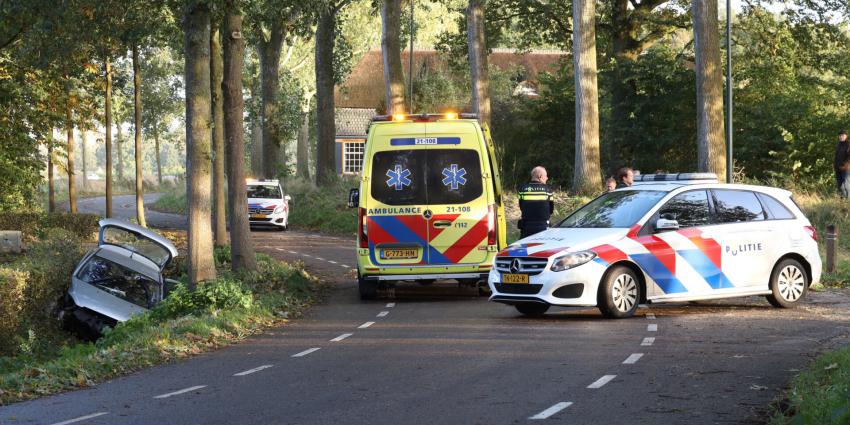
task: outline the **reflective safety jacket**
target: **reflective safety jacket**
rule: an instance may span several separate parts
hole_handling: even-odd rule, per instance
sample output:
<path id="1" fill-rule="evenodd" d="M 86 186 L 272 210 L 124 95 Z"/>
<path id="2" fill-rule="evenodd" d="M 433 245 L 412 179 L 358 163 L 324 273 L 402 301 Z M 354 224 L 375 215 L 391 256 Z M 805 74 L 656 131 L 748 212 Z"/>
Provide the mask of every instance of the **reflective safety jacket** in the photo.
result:
<path id="1" fill-rule="evenodd" d="M 522 216 L 519 227 L 532 226 L 547 225 L 554 208 L 553 192 L 549 186 L 545 184 L 537 182 L 530 182 L 520 187 L 518 191 L 519 204 Z"/>

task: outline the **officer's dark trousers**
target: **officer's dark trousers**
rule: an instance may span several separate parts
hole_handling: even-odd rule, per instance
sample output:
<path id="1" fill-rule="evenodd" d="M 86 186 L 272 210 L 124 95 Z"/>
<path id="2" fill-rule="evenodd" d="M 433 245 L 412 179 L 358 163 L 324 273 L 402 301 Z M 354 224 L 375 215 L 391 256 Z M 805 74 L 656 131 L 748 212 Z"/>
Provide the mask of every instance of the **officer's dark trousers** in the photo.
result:
<path id="1" fill-rule="evenodd" d="M 844 171 L 836 170 L 836 177 L 839 195 L 843 198 L 847 199 L 850 195 L 850 171 Z"/>
<path id="2" fill-rule="evenodd" d="M 537 223 L 531 222 L 533 223 L 524 222 L 521 231 L 521 238 L 524 238 L 546 230 L 548 227 L 548 223 L 544 222 Z"/>

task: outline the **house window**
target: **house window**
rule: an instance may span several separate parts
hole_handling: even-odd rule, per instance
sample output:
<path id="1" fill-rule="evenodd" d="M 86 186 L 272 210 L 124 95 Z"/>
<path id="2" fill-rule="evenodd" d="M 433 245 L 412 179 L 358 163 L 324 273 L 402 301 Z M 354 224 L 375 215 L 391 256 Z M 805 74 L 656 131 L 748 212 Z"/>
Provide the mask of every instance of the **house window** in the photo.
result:
<path id="1" fill-rule="evenodd" d="M 357 174 L 362 170 L 365 148 L 365 143 L 359 142 L 344 142 L 343 159 L 343 174 Z"/>

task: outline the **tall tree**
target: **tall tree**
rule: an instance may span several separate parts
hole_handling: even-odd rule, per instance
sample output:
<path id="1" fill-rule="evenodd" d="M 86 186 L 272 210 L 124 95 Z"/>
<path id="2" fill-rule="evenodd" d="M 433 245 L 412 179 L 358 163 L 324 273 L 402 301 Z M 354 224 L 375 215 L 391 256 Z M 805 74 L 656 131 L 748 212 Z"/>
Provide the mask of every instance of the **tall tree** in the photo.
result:
<path id="1" fill-rule="evenodd" d="M 486 0 L 470 0 L 467 10 L 467 22 L 468 52 L 472 89 L 472 106 L 480 122 L 489 126 L 491 118 L 487 48 L 485 33 L 485 14 Z"/>
<path id="2" fill-rule="evenodd" d="M 66 168 L 68 179 L 69 210 L 71 214 L 77 214 L 77 204 L 76 181 L 74 159 L 74 123 L 73 119 L 74 101 L 74 94 L 70 87 L 69 82 L 66 89 L 67 98 L 66 117 L 67 142 L 66 149 L 67 159 Z"/>
<path id="3" fill-rule="evenodd" d="M 301 124 L 298 131 L 297 137 L 296 158 L 297 162 L 296 167 L 296 172 L 298 176 L 306 180 L 310 180 L 309 161 L 309 151 L 311 103 L 313 96 L 315 96 L 315 90 L 305 90 L 302 97 L 301 104 Z"/>
<path id="4" fill-rule="evenodd" d="M 112 173 L 113 169 L 112 146 L 112 71 L 111 62 L 107 56 L 104 68 L 105 90 L 104 110 L 105 152 L 105 214 L 107 218 L 111 218 L 113 214 L 112 193 Z"/>
<path id="5" fill-rule="evenodd" d="M 272 178 L 276 176 L 281 154 L 281 143 L 279 125 L 277 118 L 278 113 L 277 99 L 279 91 L 279 71 L 280 59 L 284 34 L 284 26 L 280 18 L 275 16 L 271 21 L 268 37 L 262 39 L 258 50 L 260 55 L 262 102 L 261 112 L 263 123 L 262 135 L 263 143 L 263 177 Z"/>
<path id="6" fill-rule="evenodd" d="M 80 136 L 81 158 L 81 162 L 82 190 L 87 191 L 89 186 L 88 183 L 87 157 L 87 153 L 88 132 L 84 130 L 79 132 Z"/>
<path id="7" fill-rule="evenodd" d="M 225 189 L 226 183 L 225 179 L 224 114 L 222 94 L 223 63 L 220 32 L 218 24 L 213 24 L 210 39 L 212 112 L 213 118 L 213 130 L 212 135 L 214 156 L 213 165 L 213 191 L 214 198 L 213 221 L 214 238 L 216 246 L 223 246 L 227 244 L 227 235 L 225 205 Z"/>
<path id="8" fill-rule="evenodd" d="M 336 26 L 337 14 L 352 0 L 335 0 L 329 3 L 323 2 L 318 9 L 318 21 L 315 32 L 315 65 L 317 109 L 317 146 L 316 169 L 316 182 L 320 185 L 325 185 L 331 182 L 335 172 L 335 159 L 334 155 L 336 127 L 335 122 L 334 87 L 335 83 L 334 52 L 336 37 Z"/>
<path id="9" fill-rule="evenodd" d="M 404 89 L 405 91 L 404 77 L 401 56 L 401 0 L 384 0 L 381 10 L 382 26 L 382 37 L 381 41 L 383 64 L 383 73 L 385 85 L 386 114 L 395 114 L 404 113 L 405 107 Z"/>
<path id="10" fill-rule="evenodd" d="M 142 117 L 141 80 L 140 59 L 138 46 L 134 44 L 132 50 L 134 97 L 134 136 L 135 184 L 136 206 L 136 214 L 139 225 L 146 227 L 144 207 L 143 192 L 142 141 Z"/>
<path id="11" fill-rule="evenodd" d="M 55 212 L 55 197 L 54 174 L 54 143 L 52 133 L 48 138 L 47 154 L 48 158 L 47 173 L 48 171 L 48 212 L 52 213 Z"/>
<path id="12" fill-rule="evenodd" d="M 601 189 L 599 139 L 599 119 L 596 52 L 595 15 L 595 0 L 574 0 L 573 5 L 573 53 L 576 105 L 575 158 L 573 190 L 578 193 L 589 194 Z"/>
<path id="13" fill-rule="evenodd" d="M 697 129 L 698 171 L 716 173 L 720 180 L 725 180 L 726 170 L 726 161 L 724 137 L 722 64 L 720 57 L 718 25 L 718 7 L 717 0 L 694 0 L 692 6 L 693 21 L 697 104 Z"/>
<path id="14" fill-rule="evenodd" d="M 257 266 L 252 242 L 247 214 L 247 192 L 245 174 L 243 127 L 244 102 L 242 94 L 242 72 L 245 44 L 242 34 L 242 15 L 239 0 L 227 0 L 225 4 L 224 30 L 223 89 L 225 135 L 226 141 L 228 171 L 227 175 L 229 186 L 228 199 L 231 210 L 230 218 L 231 240 L 231 264 L 234 271 L 239 269 L 256 270 Z"/>
<path id="15" fill-rule="evenodd" d="M 204 0 L 191 0 L 186 8 L 184 22 L 186 117 L 188 225 L 188 265 L 189 284 L 193 289 L 198 283 L 215 278 L 216 272 L 213 260 L 213 239 L 211 231 L 211 157 L 210 122 L 211 118 L 210 69 L 210 9 Z"/>

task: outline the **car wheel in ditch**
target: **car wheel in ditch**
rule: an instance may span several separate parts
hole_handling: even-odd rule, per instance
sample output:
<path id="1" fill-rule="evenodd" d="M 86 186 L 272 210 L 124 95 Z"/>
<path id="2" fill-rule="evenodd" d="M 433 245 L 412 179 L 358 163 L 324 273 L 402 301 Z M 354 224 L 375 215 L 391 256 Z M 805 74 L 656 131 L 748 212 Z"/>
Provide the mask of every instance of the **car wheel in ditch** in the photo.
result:
<path id="1" fill-rule="evenodd" d="M 606 274 L 601 283 L 598 303 L 600 311 L 607 317 L 614 318 L 627 318 L 633 316 L 637 308 L 640 298 L 640 285 L 637 277 L 633 270 L 627 267 L 621 266 L 616 266 L 610 270 Z"/>
<path id="2" fill-rule="evenodd" d="M 797 260 L 787 259 L 780 262 L 774 269 L 771 275 L 770 284 L 771 294 L 766 297 L 769 302 L 775 307 L 782 308 L 790 308 L 795 306 L 807 294 L 808 286 L 808 277 L 803 266 Z"/>
<path id="3" fill-rule="evenodd" d="M 515 305 L 516 310 L 525 316 L 530 317 L 540 317 L 551 307 L 547 304 L 537 303 L 521 303 Z"/>

